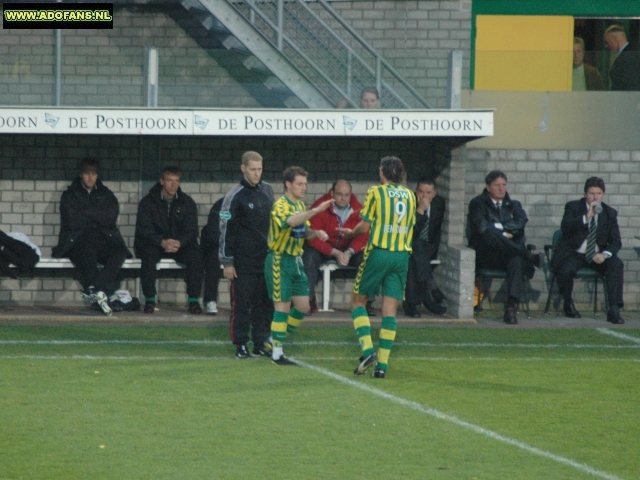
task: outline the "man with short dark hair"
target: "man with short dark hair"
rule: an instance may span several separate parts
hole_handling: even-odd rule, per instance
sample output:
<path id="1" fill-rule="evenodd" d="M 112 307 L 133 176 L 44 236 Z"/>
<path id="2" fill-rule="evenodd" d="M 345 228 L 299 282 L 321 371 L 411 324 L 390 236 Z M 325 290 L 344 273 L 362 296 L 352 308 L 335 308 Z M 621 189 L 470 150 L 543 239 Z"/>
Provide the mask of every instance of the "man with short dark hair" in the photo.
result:
<path id="1" fill-rule="evenodd" d="M 340 265 L 358 267 L 363 258 L 363 251 L 368 239 L 367 233 L 351 240 L 339 232 L 339 228 L 354 228 L 360 220 L 359 215 L 362 206 L 352 191 L 351 184 L 346 180 L 341 179 L 336 181 L 329 192 L 321 197 L 313 203 L 312 208 L 332 198 L 335 202 L 325 211 L 313 217 L 310 222 L 311 229 L 325 231 L 328 235 L 328 239 L 324 241 L 318 238 L 308 241 L 302 257 L 309 282 L 310 302 L 310 314 L 317 311 L 315 288 L 320 276 L 319 266 L 332 258 Z M 367 303 L 368 315 L 375 315 L 375 311 L 371 301 Z"/>
<path id="2" fill-rule="evenodd" d="M 561 226 L 562 238 L 555 251 L 551 263 L 551 270 L 557 274 L 558 287 L 563 298 L 565 315 L 570 318 L 581 318 L 580 314 L 576 309 L 572 300 L 573 280 L 579 269 L 587 267 L 596 271 L 605 277 L 609 309 L 606 321 L 616 324 L 625 324 L 618 311 L 623 305 L 623 261 L 616 256 L 621 247 L 621 237 L 617 220 L 617 211 L 603 202 L 605 191 L 604 179 L 591 176 L 584 184 L 584 198 L 566 203 Z"/>
<path id="3" fill-rule="evenodd" d="M 178 167 L 171 166 L 163 168 L 159 181 L 139 203 L 136 225 L 134 247 L 137 255 L 141 260 L 141 284 L 145 300 L 144 312 L 150 314 L 155 312 L 157 290 L 156 283 L 158 276 L 156 265 L 162 258 L 171 258 L 186 265 L 185 281 L 187 285 L 188 311 L 193 314 L 202 314 L 199 299 L 201 293 L 203 273 L 202 253 L 197 241 L 198 235 L 198 214 L 196 204 L 192 198 L 181 190 L 180 185 L 181 174 Z"/>
<path id="4" fill-rule="evenodd" d="M 61 226 L 58 245 L 53 249 L 52 254 L 55 259 L 67 257 L 74 263 L 77 277 L 84 290 L 85 296 L 98 305 L 106 315 L 111 315 L 111 309 L 108 304 L 108 295 L 117 290 L 117 278 L 124 260 L 132 257 L 116 224 L 119 213 L 119 204 L 115 195 L 99 179 L 99 159 L 87 157 L 81 161 L 80 174 L 62 195 L 60 203 Z M 103 265 L 103 269 L 98 269 L 98 263 Z"/>
<path id="5" fill-rule="evenodd" d="M 270 326 L 273 315 L 273 304 L 268 295 L 264 272 L 271 209 L 275 199 L 271 185 L 261 180 L 263 169 L 263 157 L 255 151 L 248 151 L 243 154 L 240 167 L 243 174 L 242 180 L 225 195 L 220 212 L 220 236 L 219 261 L 224 267 L 224 277 L 231 281 L 230 294 L 231 305 L 230 322 L 231 341 L 236 347 L 236 358 L 243 359 L 252 357 L 246 345 L 251 331 L 253 346 L 252 354 L 271 357 Z"/>
<path id="6" fill-rule="evenodd" d="M 301 257 L 305 239 L 309 240 L 317 237 L 325 241 L 328 236 L 323 230 L 316 231 L 311 229 L 309 221 L 312 217 L 325 210 L 334 202 L 332 198 L 307 211 L 303 200 L 306 190 L 308 173 L 300 167 L 293 166 L 286 169 L 282 175 L 286 193 L 275 202 L 271 211 L 268 242 L 269 249 L 264 266 L 265 277 L 269 294 L 274 303 L 274 311 L 271 331 L 273 343 L 272 362 L 278 366 L 298 365 L 284 355 L 283 346 L 287 333 L 293 333 L 302 322 L 309 309 L 309 295 L 308 282 Z"/>
<path id="7" fill-rule="evenodd" d="M 505 173 L 494 169 L 485 178 L 486 185 L 481 195 L 474 198 L 469 205 L 467 230 L 470 247 L 476 250 L 476 269 L 497 269 L 507 271 L 506 283 L 508 294 L 503 320 L 508 324 L 517 324 L 516 309 L 525 292 L 525 273 L 533 276 L 534 266 L 539 268 L 541 259 L 540 254 L 533 254 L 526 246 L 525 228 L 528 218 L 520 202 L 511 199 L 507 191 L 507 178 Z"/>
<path id="8" fill-rule="evenodd" d="M 447 306 L 443 304 L 445 298 L 435 282 L 430 261 L 437 258 L 441 235 L 441 229 L 445 211 L 445 200 L 437 194 L 435 183 L 431 178 L 423 177 L 418 181 L 415 192 L 417 205 L 416 210 L 416 224 L 414 228 L 412 250 L 409 262 L 407 281 L 403 306 L 405 315 L 414 318 L 419 318 L 418 306 L 422 304 L 431 312 L 442 316 L 446 311 Z"/>

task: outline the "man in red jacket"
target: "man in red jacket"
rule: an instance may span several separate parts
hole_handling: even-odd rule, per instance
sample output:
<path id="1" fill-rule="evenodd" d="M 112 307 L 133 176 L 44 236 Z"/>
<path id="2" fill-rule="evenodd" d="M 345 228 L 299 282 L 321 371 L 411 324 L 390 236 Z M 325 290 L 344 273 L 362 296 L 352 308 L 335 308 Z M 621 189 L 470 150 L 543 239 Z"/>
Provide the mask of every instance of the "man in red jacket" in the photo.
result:
<path id="1" fill-rule="evenodd" d="M 320 275 L 319 266 L 332 258 L 340 265 L 358 267 L 363 258 L 363 250 L 368 240 L 368 233 L 352 239 L 346 237 L 338 231 L 338 228 L 354 228 L 360 221 L 359 214 L 362 206 L 353 193 L 351 185 L 347 180 L 337 180 L 333 185 L 330 191 L 314 203 L 312 208 L 329 199 L 334 199 L 335 203 L 326 210 L 311 219 L 311 229 L 325 231 L 329 236 L 326 242 L 316 238 L 307 242 L 307 248 L 304 249 L 303 260 L 309 283 L 311 313 L 318 311 L 314 291 Z M 370 316 L 375 314 L 372 304 L 372 298 L 366 306 Z"/>

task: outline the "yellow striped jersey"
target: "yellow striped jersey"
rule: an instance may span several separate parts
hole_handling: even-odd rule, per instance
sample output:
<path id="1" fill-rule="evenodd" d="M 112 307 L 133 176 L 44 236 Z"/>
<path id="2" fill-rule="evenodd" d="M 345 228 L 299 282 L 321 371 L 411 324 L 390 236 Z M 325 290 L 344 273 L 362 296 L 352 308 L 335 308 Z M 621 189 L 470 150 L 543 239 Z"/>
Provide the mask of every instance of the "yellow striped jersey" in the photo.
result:
<path id="1" fill-rule="evenodd" d="M 404 186 L 397 184 L 384 184 L 369 188 L 364 205 L 359 216 L 371 225 L 371 229 L 367 249 L 375 247 L 392 251 L 412 251 L 413 228 L 416 221 L 416 201 L 415 194 Z"/>
<path id="2" fill-rule="evenodd" d="M 296 227 L 290 227 L 286 222 L 288 218 L 295 215 L 306 211 L 306 205 L 300 200 L 294 203 L 285 195 L 275 202 L 271 211 L 271 216 L 269 228 L 268 247 L 273 251 L 279 253 L 283 253 L 294 256 L 302 255 L 305 238 L 305 232 L 310 226 L 310 222 L 308 221 Z"/>

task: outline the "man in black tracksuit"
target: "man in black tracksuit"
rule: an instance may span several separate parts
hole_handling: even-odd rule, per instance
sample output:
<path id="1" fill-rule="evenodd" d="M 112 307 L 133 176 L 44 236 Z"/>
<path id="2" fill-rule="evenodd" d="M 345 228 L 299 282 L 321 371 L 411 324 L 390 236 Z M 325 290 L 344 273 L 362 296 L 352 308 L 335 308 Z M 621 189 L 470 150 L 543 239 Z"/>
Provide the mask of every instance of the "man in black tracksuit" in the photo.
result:
<path id="1" fill-rule="evenodd" d="M 160 180 L 139 203 L 136 225 L 134 247 L 137 255 L 141 260 L 141 284 L 146 303 L 143 312 L 151 314 L 155 312 L 157 271 L 155 266 L 161 258 L 172 258 L 186 266 L 185 280 L 187 285 L 188 303 L 189 312 L 193 314 L 203 313 L 198 300 L 202 289 L 203 268 L 202 263 L 202 253 L 197 241 L 199 231 L 197 206 L 193 199 L 180 189 L 180 170 L 176 167 L 165 167 L 162 171 Z"/>
<path id="2" fill-rule="evenodd" d="M 251 358 L 246 344 L 252 329 L 253 353 L 257 355 L 270 356 L 271 345 L 269 341 L 271 320 L 273 316 L 273 304 L 268 295 L 264 273 L 264 264 L 267 254 L 267 243 L 271 209 L 275 199 L 272 187 L 261 180 L 262 170 L 262 157 L 256 152 L 249 151 L 243 154 L 241 167 L 244 177 L 239 184 L 226 194 L 220 212 L 220 262 L 224 267 L 224 276 L 231 281 L 230 296 L 231 300 L 230 332 L 232 341 L 236 346 L 236 358 Z"/>
<path id="3" fill-rule="evenodd" d="M 98 179 L 99 163 L 98 159 L 88 157 L 82 160 L 80 174 L 62 195 L 60 205 L 61 226 L 58 245 L 51 251 L 54 258 L 69 258 L 76 268 L 76 275 L 87 297 L 99 305 L 106 315 L 111 315 L 111 310 L 107 303 L 108 295 L 117 289 L 117 278 L 124 260 L 132 257 L 116 224 L 119 213 L 119 203 L 114 194 Z M 102 269 L 98 270 L 98 263 L 103 265 Z"/>
<path id="4" fill-rule="evenodd" d="M 204 285 L 203 302 L 206 308 L 206 313 L 210 315 L 217 315 L 218 311 L 217 304 L 218 299 L 219 281 L 222 275 L 221 264 L 219 258 L 220 222 L 220 212 L 224 198 L 224 196 L 215 202 L 209 212 L 207 225 L 201 230 L 201 247 L 203 255 L 204 269 Z"/>

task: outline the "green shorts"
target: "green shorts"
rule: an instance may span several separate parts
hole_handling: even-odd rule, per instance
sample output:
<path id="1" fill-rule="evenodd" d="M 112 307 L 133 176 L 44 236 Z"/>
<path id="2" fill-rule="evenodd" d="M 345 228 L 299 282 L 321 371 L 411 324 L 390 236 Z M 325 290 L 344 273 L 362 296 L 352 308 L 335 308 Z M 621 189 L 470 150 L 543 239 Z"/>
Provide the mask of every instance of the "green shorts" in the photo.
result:
<path id="1" fill-rule="evenodd" d="M 305 272 L 301 256 L 296 257 L 286 254 L 277 253 L 269 251 L 265 261 L 264 269 L 266 282 L 269 296 L 274 302 L 290 302 L 292 297 L 299 296 L 309 296 L 308 279 Z"/>
<path id="2" fill-rule="evenodd" d="M 384 296 L 394 298 L 400 301 L 404 299 L 405 288 L 408 268 L 409 256 L 409 252 L 393 252 L 382 249 L 374 248 L 366 253 L 362 263 L 360 264 L 354 285 L 353 293 L 360 295 L 372 296 L 381 294 Z"/>

